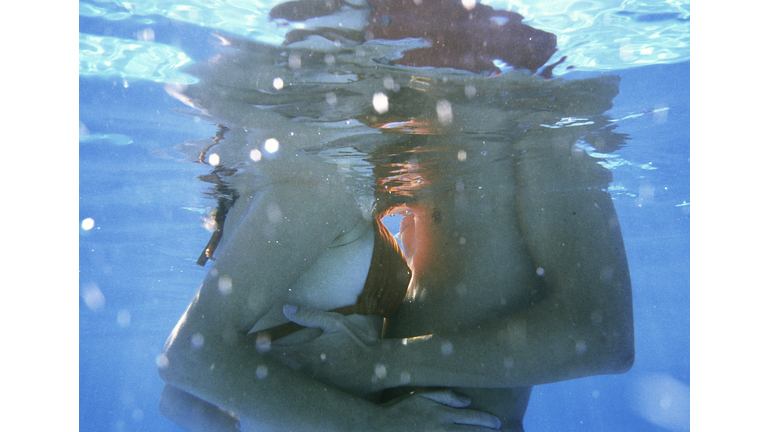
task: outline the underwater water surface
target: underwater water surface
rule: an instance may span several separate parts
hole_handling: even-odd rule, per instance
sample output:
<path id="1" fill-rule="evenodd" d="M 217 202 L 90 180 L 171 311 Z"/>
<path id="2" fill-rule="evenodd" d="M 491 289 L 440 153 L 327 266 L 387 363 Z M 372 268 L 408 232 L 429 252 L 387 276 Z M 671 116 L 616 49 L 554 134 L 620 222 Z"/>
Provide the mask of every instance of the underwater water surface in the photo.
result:
<path id="1" fill-rule="evenodd" d="M 202 226 L 215 202 L 205 194 L 208 186 L 195 177 L 209 173 L 211 167 L 187 162 L 169 150 L 183 142 L 211 139 L 218 131 L 212 122 L 183 113 L 190 110 L 166 91 L 165 84 L 193 84 L 196 80 L 183 69 L 217 54 L 215 32 L 275 46 L 281 42 L 287 29 L 265 19 L 274 2 L 122 2 L 84 1 L 80 3 L 79 278 L 80 282 L 79 415 L 81 431 L 181 431 L 179 427 L 159 414 L 157 406 L 162 385 L 156 364 L 166 339 L 197 290 L 207 270 L 195 263 L 211 234 Z M 529 25 L 557 34 L 561 51 L 572 60 L 554 69 L 555 76 L 570 80 L 612 74 L 621 76 L 620 90 L 607 114 L 618 133 L 629 137 L 624 145 L 604 158 L 614 178 L 609 188 L 621 223 L 633 285 L 636 361 L 627 374 L 594 377 L 534 387 L 525 422 L 526 431 L 667 431 L 690 430 L 690 117 L 689 4 L 668 2 L 654 6 L 631 2 L 519 2 L 483 3 L 522 13 Z"/>

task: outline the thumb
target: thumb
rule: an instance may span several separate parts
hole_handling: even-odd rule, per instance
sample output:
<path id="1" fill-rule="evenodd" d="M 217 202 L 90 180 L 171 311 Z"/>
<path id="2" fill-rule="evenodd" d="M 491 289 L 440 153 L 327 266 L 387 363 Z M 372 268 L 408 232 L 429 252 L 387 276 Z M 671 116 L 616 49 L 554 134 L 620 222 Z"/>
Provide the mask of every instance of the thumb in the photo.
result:
<path id="1" fill-rule="evenodd" d="M 421 397 L 428 399 L 441 404 L 456 408 L 467 408 L 471 403 L 471 399 L 467 397 L 457 394 L 449 390 L 434 390 L 436 391 L 417 392 L 416 394 Z"/>
<path id="2" fill-rule="evenodd" d="M 295 305 L 284 305 L 283 312 L 286 318 L 295 323 L 303 326 L 313 328 L 319 328 L 325 331 L 333 331 L 338 330 L 340 326 L 343 327 L 341 320 L 343 316 L 339 314 L 315 309 L 308 307 L 299 307 Z"/>

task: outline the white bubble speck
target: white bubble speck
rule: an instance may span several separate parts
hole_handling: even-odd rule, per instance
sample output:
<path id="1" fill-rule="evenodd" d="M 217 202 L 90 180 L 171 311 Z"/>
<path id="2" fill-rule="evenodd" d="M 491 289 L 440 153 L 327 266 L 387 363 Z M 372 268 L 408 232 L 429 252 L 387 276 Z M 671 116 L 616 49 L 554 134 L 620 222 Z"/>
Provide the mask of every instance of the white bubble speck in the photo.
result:
<path id="1" fill-rule="evenodd" d="M 536 274 L 539 276 L 543 276 L 545 273 L 545 271 L 542 267 L 538 267 L 536 270 Z"/>
<path id="2" fill-rule="evenodd" d="M 376 364 L 374 370 L 375 375 L 378 379 L 382 379 L 386 377 L 387 371 L 386 366 L 385 366 L 381 364 Z"/>
<path id="3" fill-rule="evenodd" d="M 631 388 L 632 406 L 642 418 L 667 430 L 684 431 L 690 430 L 690 390 L 689 385 L 666 375 L 658 374 L 649 374 L 635 380 L 634 390 Z"/>
<path id="4" fill-rule="evenodd" d="M 329 93 L 326 93 L 326 102 L 330 105 L 336 105 L 337 101 L 337 97 L 336 97 L 335 93 L 331 92 L 327 92 Z"/>
<path id="5" fill-rule="evenodd" d="M 446 125 L 451 123 L 453 119 L 452 108 L 450 102 L 446 100 L 441 100 L 437 102 L 436 109 L 438 120 L 441 124 Z"/>
<path id="6" fill-rule="evenodd" d="M 268 367 L 265 365 L 258 365 L 256 369 L 255 374 L 257 378 L 257 379 L 261 380 L 265 379 L 268 375 Z"/>
<path id="7" fill-rule="evenodd" d="M 444 342 L 441 346 L 441 351 L 443 355 L 448 356 L 452 354 L 453 352 L 453 346 L 451 342 Z"/>
<path id="8" fill-rule="evenodd" d="M 373 95 L 372 103 L 375 110 L 380 114 L 382 114 L 388 111 L 388 97 L 384 93 L 378 92 Z"/>
<path id="9" fill-rule="evenodd" d="M 466 151 L 462 150 L 460 150 L 457 155 L 457 158 L 459 162 L 463 162 L 466 161 L 467 157 L 467 155 Z"/>
<path id="10" fill-rule="evenodd" d="M 91 229 L 95 226 L 95 221 L 91 218 L 86 218 L 81 222 L 81 226 L 83 230 L 87 231 Z"/>
<path id="11" fill-rule="evenodd" d="M 587 346 L 586 342 L 582 340 L 578 340 L 575 344 L 575 350 L 578 355 L 584 354 L 587 350 Z"/>
<path id="12" fill-rule="evenodd" d="M 265 141 L 264 146 L 265 151 L 269 153 L 274 153 L 278 151 L 280 146 L 278 140 L 274 138 L 270 138 Z"/>
<path id="13" fill-rule="evenodd" d="M 284 84 L 283 80 L 279 77 L 273 79 L 273 86 L 276 90 L 280 90 L 283 88 Z"/>
<path id="14" fill-rule="evenodd" d="M 204 344 L 204 336 L 200 333 L 195 333 L 190 339 L 191 346 L 195 349 L 197 349 L 201 348 Z"/>
<path id="15" fill-rule="evenodd" d="M 262 157 L 262 153 L 257 149 L 252 149 L 249 155 L 252 160 L 256 162 L 260 161 Z"/>
<path id="16" fill-rule="evenodd" d="M 219 278 L 218 283 L 218 288 L 221 294 L 226 295 L 230 294 L 232 290 L 233 285 L 232 280 L 229 276 L 223 276 Z"/>
<path id="17" fill-rule="evenodd" d="M 124 328 L 130 325 L 131 317 L 130 313 L 127 309 L 123 309 L 118 312 L 117 317 L 117 324 L 122 328 Z"/>
<path id="18" fill-rule="evenodd" d="M 218 154 L 214 153 L 213 153 L 209 155 L 208 162 L 210 165 L 215 167 L 215 166 L 219 165 L 220 161 L 220 158 Z"/>
<path id="19" fill-rule="evenodd" d="M 470 99 L 476 96 L 477 92 L 477 89 L 472 84 L 465 86 L 465 87 L 464 91 L 466 96 Z"/>
<path id="20" fill-rule="evenodd" d="M 132 415 L 132 419 L 137 422 L 143 420 L 144 416 L 143 412 L 141 409 L 137 409 L 133 411 Z"/>
<path id="21" fill-rule="evenodd" d="M 462 4 L 466 10 L 473 10 L 476 5 L 476 0 L 462 0 Z"/>
<path id="22" fill-rule="evenodd" d="M 167 357 L 163 354 L 161 354 L 157 356 L 156 361 L 158 368 L 163 369 L 167 368 L 169 365 L 169 361 Z"/>
<path id="23" fill-rule="evenodd" d="M 105 304 L 105 297 L 99 287 L 95 284 L 89 284 L 83 288 L 82 292 L 82 296 L 85 303 L 87 307 L 93 311 L 99 310 L 103 308 Z"/>
<path id="24" fill-rule="evenodd" d="M 300 69 L 301 67 L 301 57 L 299 54 L 293 53 L 289 55 L 288 61 L 288 65 L 290 69 L 295 71 Z"/>
<path id="25" fill-rule="evenodd" d="M 391 76 L 390 76 L 383 78 L 383 84 L 386 89 L 394 91 L 399 91 L 400 87 L 394 80 Z"/>

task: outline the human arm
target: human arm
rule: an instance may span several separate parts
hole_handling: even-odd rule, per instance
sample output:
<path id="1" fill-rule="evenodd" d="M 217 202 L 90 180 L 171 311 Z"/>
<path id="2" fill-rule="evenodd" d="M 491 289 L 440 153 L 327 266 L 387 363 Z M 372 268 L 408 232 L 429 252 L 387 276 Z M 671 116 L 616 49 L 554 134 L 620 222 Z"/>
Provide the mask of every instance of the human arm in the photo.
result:
<path id="1" fill-rule="evenodd" d="M 514 387 L 539 384 L 599 374 L 623 372 L 631 366 L 634 355 L 630 280 L 622 238 L 612 201 L 606 189 L 609 177 L 602 167 L 583 154 L 571 157 L 571 146 L 556 146 L 556 141 L 540 138 L 535 141 L 553 144 L 539 149 L 531 143 L 515 164 L 515 216 L 534 264 L 529 272 L 543 271 L 544 293 L 533 304 L 512 309 L 500 318 L 453 333 L 437 333 L 417 338 L 369 341 L 363 350 L 359 344 L 346 344 L 342 333 L 334 331 L 333 321 L 342 321 L 342 317 L 302 310 L 291 319 L 306 325 L 314 321 L 330 331 L 319 339 L 315 348 L 301 347 L 302 352 L 326 352 L 323 363 L 307 356 L 305 365 L 321 377 L 336 370 L 346 370 L 345 376 L 333 378 L 345 381 L 348 388 L 378 389 L 406 384 L 423 386 Z M 388 372 L 383 377 L 373 376 L 378 364 Z M 345 358 L 356 360 L 345 365 Z M 483 284 L 482 278 L 472 283 Z"/>
<path id="2" fill-rule="evenodd" d="M 622 373 L 630 368 L 634 359 L 634 343 L 631 284 L 621 231 L 610 195 L 606 190 L 609 173 L 584 154 L 572 155 L 569 145 L 566 152 L 554 147 L 529 148 L 520 157 L 516 166 L 516 216 L 537 271 L 543 272 L 545 294 L 532 305 L 513 312 L 505 317 L 474 328 L 451 334 L 437 334 L 381 350 L 380 364 L 390 364 L 395 376 L 398 370 L 409 371 L 412 384 L 428 386 L 437 384 L 472 387 L 512 387 L 536 385 L 601 374 Z M 450 344 L 450 356 L 443 355 L 445 345 Z"/>
<path id="3" fill-rule="evenodd" d="M 235 377 L 235 384 L 246 384 L 230 391 L 226 386 L 233 384 L 232 380 L 216 381 L 221 375 L 215 376 L 213 366 L 205 378 L 215 384 L 215 388 L 200 392 L 201 397 L 216 399 L 218 390 L 223 390 L 226 399 L 221 402 L 229 407 L 242 410 L 239 416 L 222 409 L 212 403 L 179 389 L 173 385 L 166 384 L 161 398 L 160 412 L 186 429 L 192 431 L 242 432 L 272 430 L 328 430 L 332 431 L 345 430 L 395 431 L 407 430 L 415 426 L 427 427 L 435 431 L 499 429 L 500 422 L 495 416 L 468 409 L 471 401 L 449 391 L 423 392 L 407 396 L 383 405 L 377 405 L 311 380 L 288 380 L 277 365 L 284 382 L 273 381 L 274 386 L 265 390 L 263 386 L 250 393 L 255 387 L 254 374 L 237 367 L 233 372 L 231 365 L 219 364 L 218 370 L 227 370 L 226 378 Z M 275 369 L 267 369 L 266 361 L 257 366 L 255 376 L 257 380 L 275 379 Z M 168 381 L 180 382 L 162 368 L 161 375 Z M 254 410 L 247 410 L 248 399 L 252 399 Z M 288 371 L 295 378 L 303 376 L 298 372 Z M 290 402 L 297 396 L 303 397 L 300 402 Z M 198 388 L 197 383 L 191 382 L 189 388 Z M 322 387 L 321 394 L 316 393 L 318 385 Z"/>
<path id="4" fill-rule="evenodd" d="M 190 432 L 238 432 L 237 423 L 237 416 L 175 387 L 166 383 L 162 392 L 158 409 L 162 414 Z"/>
<path id="5" fill-rule="evenodd" d="M 160 363 L 160 375 L 167 384 L 211 406 L 219 407 L 238 414 L 242 425 L 258 425 L 260 430 L 323 431 L 354 430 L 402 430 L 403 422 L 433 426 L 454 424 L 497 425 L 495 417 L 469 410 L 455 410 L 431 399 L 420 397 L 410 398 L 392 406 L 380 406 L 317 381 L 287 367 L 266 355 L 266 345 L 257 345 L 247 333 L 260 316 L 280 301 L 285 290 L 310 266 L 339 233 L 354 225 L 359 217 L 359 208 L 346 197 L 331 193 L 326 186 L 305 183 L 269 187 L 251 195 L 243 194 L 231 209 L 223 238 L 216 251 L 213 269 L 206 277 L 200 290 L 168 339 Z M 275 217 L 275 206 L 279 207 L 280 218 Z M 390 418 L 394 412 L 399 413 L 395 422 Z"/>

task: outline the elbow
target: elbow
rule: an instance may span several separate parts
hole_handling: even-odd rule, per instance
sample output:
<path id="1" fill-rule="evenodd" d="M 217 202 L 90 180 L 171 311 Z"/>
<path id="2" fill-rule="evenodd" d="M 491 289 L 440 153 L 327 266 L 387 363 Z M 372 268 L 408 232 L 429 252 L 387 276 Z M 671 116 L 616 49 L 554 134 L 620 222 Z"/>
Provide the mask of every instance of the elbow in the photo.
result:
<path id="1" fill-rule="evenodd" d="M 615 354 L 612 357 L 609 367 L 610 374 L 622 374 L 628 372 L 634 366 L 635 355 L 634 344 L 631 345 L 619 351 Z"/>
<path id="2" fill-rule="evenodd" d="M 160 377 L 164 382 L 169 383 L 175 383 L 175 375 L 168 357 L 167 353 L 168 352 L 164 350 L 162 354 L 157 358 L 157 367 L 158 373 Z"/>
<path id="3" fill-rule="evenodd" d="M 180 352 L 176 343 L 176 339 L 173 334 L 167 342 L 161 354 L 158 356 L 156 361 L 158 373 L 160 377 L 166 384 L 179 385 L 183 371 L 179 370 L 183 365 L 183 361 L 180 360 L 186 357 Z"/>
<path id="4" fill-rule="evenodd" d="M 586 376 L 612 374 L 622 374 L 628 372 L 633 366 L 635 357 L 634 336 L 632 331 L 604 331 L 593 331 L 582 335 L 582 339 L 577 339 L 576 346 L 577 356 L 582 358 L 579 362 L 585 369 Z"/>
<path id="5" fill-rule="evenodd" d="M 600 362 L 603 373 L 610 374 L 622 374 L 628 372 L 633 367 L 635 359 L 635 352 L 633 332 L 629 332 L 623 337 L 618 338 L 610 343 L 601 350 L 602 354 Z"/>

